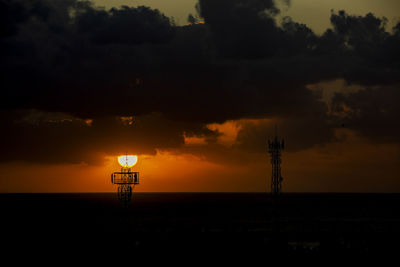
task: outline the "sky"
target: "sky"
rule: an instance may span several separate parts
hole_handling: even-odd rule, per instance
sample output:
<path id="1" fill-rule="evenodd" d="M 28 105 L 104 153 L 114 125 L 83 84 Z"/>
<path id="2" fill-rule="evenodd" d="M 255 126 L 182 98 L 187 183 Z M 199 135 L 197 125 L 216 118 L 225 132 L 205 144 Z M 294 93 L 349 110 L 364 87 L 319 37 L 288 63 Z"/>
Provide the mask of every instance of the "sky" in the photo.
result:
<path id="1" fill-rule="evenodd" d="M 296 21 L 305 24 L 318 34 L 322 34 L 326 29 L 331 27 L 329 18 L 332 10 L 345 10 L 351 14 L 361 15 L 365 15 L 370 12 L 379 17 L 387 17 L 389 26 L 394 26 L 400 19 L 399 10 L 400 12 L 400 2 L 397 0 L 354 0 L 350 1 L 344 0 L 290 0 L 290 6 L 280 1 L 276 1 L 277 5 L 282 8 L 278 20 L 285 16 L 290 16 Z M 149 6 L 158 9 L 169 17 L 174 17 L 177 24 L 182 25 L 187 23 L 188 14 L 196 14 L 195 6 L 198 0 L 171 0 L 167 1 L 161 0 L 95 0 L 94 2 L 98 5 L 106 8 L 119 7 L 123 5 L 131 6 L 135 7 L 141 5 Z"/>
<path id="2" fill-rule="evenodd" d="M 198 13 L 194 7 L 197 1 L 181 0 L 161 1 L 97 0 L 92 4 L 75 0 L 0 0 L 2 25 L 0 39 L 1 53 L 0 148 L 0 192 L 115 192 L 110 180 L 111 173 L 118 170 L 117 156 L 126 154 L 139 155 L 138 164 L 133 168 L 140 172 L 141 184 L 134 189 L 140 192 L 269 192 L 271 175 L 270 159 L 267 150 L 267 140 L 273 138 L 275 126 L 286 144 L 282 159 L 283 192 L 400 192 L 400 126 L 398 122 L 400 93 L 400 37 L 399 2 L 390 0 L 381 1 L 241 0 L 199 0 Z M 194 14 L 198 22 L 189 25 L 186 20 L 189 13 Z"/>

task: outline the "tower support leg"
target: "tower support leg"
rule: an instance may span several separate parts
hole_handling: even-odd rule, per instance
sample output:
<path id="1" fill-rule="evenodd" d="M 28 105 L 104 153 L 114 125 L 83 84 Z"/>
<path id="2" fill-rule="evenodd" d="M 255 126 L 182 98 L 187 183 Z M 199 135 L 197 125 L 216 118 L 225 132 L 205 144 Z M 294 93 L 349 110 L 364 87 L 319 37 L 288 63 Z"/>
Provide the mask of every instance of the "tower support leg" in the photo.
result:
<path id="1" fill-rule="evenodd" d="M 125 184 L 120 184 L 118 187 L 118 197 L 121 203 L 122 203 L 126 206 L 127 206 L 129 202 L 130 202 L 132 198 L 133 188 L 131 185 Z"/>

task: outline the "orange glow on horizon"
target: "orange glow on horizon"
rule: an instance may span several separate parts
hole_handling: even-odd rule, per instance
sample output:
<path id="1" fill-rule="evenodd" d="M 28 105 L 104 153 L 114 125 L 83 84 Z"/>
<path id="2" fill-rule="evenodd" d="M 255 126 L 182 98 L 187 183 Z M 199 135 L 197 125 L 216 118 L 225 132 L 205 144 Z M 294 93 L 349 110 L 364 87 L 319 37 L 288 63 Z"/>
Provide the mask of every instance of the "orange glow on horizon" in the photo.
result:
<path id="1" fill-rule="evenodd" d="M 189 22 L 185 25 L 189 26 L 201 24 L 205 24 L 206 23 L 202 20 L 198 21 L 197 21 L 193 23 Z"/>
<path id="2" fill-rule="evenodd" d="M 206 145 L 207 143 L 204 137 L 190 136 L 190 137 L 185 134 L 184 135 L 184 141 L 185 145 Z"/>

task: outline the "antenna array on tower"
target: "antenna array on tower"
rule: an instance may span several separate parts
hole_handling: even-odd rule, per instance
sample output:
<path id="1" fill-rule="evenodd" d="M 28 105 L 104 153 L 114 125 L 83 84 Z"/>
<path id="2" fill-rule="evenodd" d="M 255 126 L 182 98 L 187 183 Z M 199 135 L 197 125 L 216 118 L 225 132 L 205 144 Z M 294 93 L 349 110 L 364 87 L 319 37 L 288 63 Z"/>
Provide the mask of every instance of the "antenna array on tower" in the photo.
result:
<path id="1" fill-rule="evenodd" d="M 271 193 L 274 197 L 280 194 L 282 190 L 282 184 L 283 178 L 281 175 L 281 152 L 284 148 L 284 140 L 279 140 L 276 129 L 275 127 L 275 136 L 273 140 L 268 140 L 268 151 L 271 156 L 272 171 L 271 184 Z"/>

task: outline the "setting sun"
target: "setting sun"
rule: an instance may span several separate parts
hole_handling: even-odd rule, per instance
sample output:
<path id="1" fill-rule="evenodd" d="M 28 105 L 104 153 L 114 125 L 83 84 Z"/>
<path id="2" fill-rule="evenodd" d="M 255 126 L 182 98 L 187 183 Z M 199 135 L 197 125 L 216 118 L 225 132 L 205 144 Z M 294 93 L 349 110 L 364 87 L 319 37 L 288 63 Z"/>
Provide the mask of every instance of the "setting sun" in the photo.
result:
<path id="1" fill-rule="evenodd" d="M 118 162 L 121 166 L 126 168 L 130 168 L 136 164 L 138 159 L 139 158 L 135 155 L 125 155 L 123 156 L 119 156 L 118 158 Z"/>

